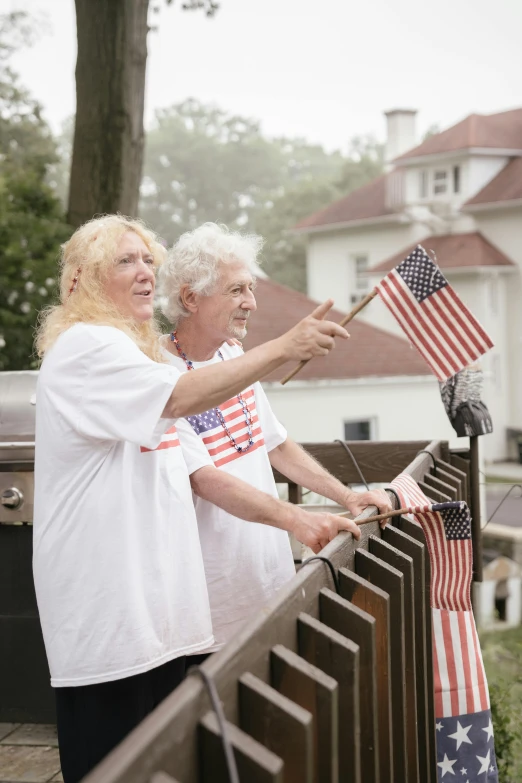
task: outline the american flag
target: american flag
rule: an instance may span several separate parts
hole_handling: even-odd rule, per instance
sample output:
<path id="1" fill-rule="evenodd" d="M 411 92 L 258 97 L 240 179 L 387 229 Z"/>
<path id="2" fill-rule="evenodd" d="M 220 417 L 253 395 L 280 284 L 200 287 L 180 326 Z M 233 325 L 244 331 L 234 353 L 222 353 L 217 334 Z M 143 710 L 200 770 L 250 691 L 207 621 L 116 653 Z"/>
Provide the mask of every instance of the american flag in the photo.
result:
<path id="1" fill-rule="evenodd" d="M 471 520 L 467 504 L 459 502 L 433 504 L 408 474 L 402 473 L 390 484 L 399 497 L 401 507 L 407 508 L 424 532 L 430 559 L 431 571 L 430 599 L 433 630 L 434 694 L 437 740 L 437 764 L 439 781 L 457 780 L 461 783 L 498 783 L 498 773 L 495 754 L 488 688 L 470 598 L 472 571 Z"/>
<path id="2" fill-rule="evenodd" d="M 220 467 L 246 454 L 250 454 L 264 444 L 264 439 L 256 408 L 254 390 L 251 388 L 242 394 L 243 399 L 250 411 L 252 432 L 254 444 L 248 451 L 238 452 L 234 447 L 227 434 L 224 430 L 214 409 L 187 418 L 193 429 L 202 439 L 216 467 Z M 233 397 L 219 406 L 221 412 L 229 430 L 238 445 L 244 447 L 248 441 L 248 430 L 243 409 L 237 397 Z"/>
<path id="3" fill-rule="evenodd" d="M 175 447 L 180 446 L 179 438 L 177 432 L 175 425 L 170 428 L 163 434 L 162 439 L 159 445 L 154 449 L 150 449 L 143 446 L 140 447 L 140 451 L 143 453 L 147 453 L 152 451 L 156 451 Z"/>
<path id="4" fill-rule="evenodd" d="M 416 347 L 440 381 L 444 381 L 475 361 L 493 346 L 493 342 L 479 323 L 466 307 L 422 246 L 418 245 L 413 252 L 387 275 L 376 287 L 377 293 L 401 326 L 412 344 Z"/>

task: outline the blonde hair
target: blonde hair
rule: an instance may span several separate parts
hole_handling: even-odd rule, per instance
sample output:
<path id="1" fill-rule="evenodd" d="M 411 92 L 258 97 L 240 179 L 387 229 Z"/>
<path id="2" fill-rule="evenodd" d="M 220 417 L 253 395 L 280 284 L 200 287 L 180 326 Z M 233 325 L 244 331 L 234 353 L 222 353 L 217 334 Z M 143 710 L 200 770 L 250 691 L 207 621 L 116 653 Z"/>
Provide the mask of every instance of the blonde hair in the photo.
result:
<path id="1" fill-rule="evenodd" d="M 60 284 L 60 304 L 45 309 L 40 315 L 36 335 L 36 348 L 40 358 L 48 351 L 62 333 L 77 323 L 85 323 L 112 326 L 124 331 L 150 359 L 165 363 L 158 341 L 160 333 L 154 318 L 148 321 L 139 323 L 123 315 L 107 295 L 105 286 L 108 274 L 114 263 L 117 247 L 124 234 L 132 230 L 142 239 L 153 257 L 155 271 L 160 267 L 166 257 L 166 250 L 159 242 L 155 233 L 148 229 L 142 221 L 119 215 L 105 215 L 90 221 L 79 227 L 62 247 L 60 262 L 61 269 Z"/>

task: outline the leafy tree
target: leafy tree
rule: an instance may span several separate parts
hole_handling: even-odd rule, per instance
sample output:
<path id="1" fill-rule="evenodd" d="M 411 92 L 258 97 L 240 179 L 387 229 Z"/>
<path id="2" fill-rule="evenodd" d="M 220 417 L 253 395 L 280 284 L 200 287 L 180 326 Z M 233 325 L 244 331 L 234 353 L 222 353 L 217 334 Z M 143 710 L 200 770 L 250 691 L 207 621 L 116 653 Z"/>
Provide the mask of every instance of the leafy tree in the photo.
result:
<path id="1" fill-rule="evenodd" d="M 231 226 L 246 225 L 253 209 L 267 197 L 278 178 L 281 162 L 280 151 L 263 138 L 257 122 L 228 114 L 215 106 L 205 106 L 192 98 L 168 109 L 157 112 L 155 125 L 147 137 L 145 164 L 140 213 L 148 221 L 170 242 L 183 232 L 207 220 L 221 221 Z"/>
<path id="2" fill-rule="evenodd" d="M 59 202 L 45 181 L 48 168 L 56 159 L 54 144 L 48 128 L 41 117 L 39 106 L 24 89 L 9 66 L 9 57 L 17 46 L 31 42 L 33 29 L 23 13 L 0 15 L 0 370 L 20 370 L 33 366 L 33 330 L 37 313 L 53 294 L 56 275 L 56 260 L 60 244 L 70 232 L 64 221 Z"/>
<path id="3" fill-rule="evenodd" d="M 301 235 L 292 233 L 290 229 L 301 219 L 321 209 L 339 197 L 339 193 L 334 183 L 328 180 L 317 181 L 313 180 L 299 183 L 287 190 L 273 202 L 272 206 L 257 216 L 256 229 L 265 239 L 265 245 L 263 253 L 263 270 L 273 279 L 282 284 L 306 293 L 306 238 Z"/>
<path id="4" fill-rule="evenodd" d="M 346 195 L 381 175 L 384 169 L 384 144 L 379 143 L 372 135 L 355 136 L 350 143 L 348 154 L 339 179 L 336 184 L 341 195 Z"/>
<path id="5" fill-rule="evenodd" d="M 422 141 L 425 141 L 434 136 L 440 133 L 440 126 L 436 123 L 432 124 L 431 124 L 425 132 L 423 136 Z"/>
<path id="6" fill-rule="evenodd" d="M 509 689 L 493 683 L 489 688 L 492 720 L 494 729 L 495 745 L 495 752 L 498 770 L 498 777 L 499 783 L 514 783 L 515 779 L 513 775 L 515 763 L 515 746 L 520 737 L 520 730 L 509 710 Z M 520 678 L 516 683 L 520 684 Z"/>
<path id="7" fill-rule="evenodd" d="M 171 244 L 181 233 L 209 220 L 245 230 L 257 231 L 265 237 L 264 268 L 275 280 L 305 291 L 305 240 L 288 232 L 299 220 L 380 174 L 382 170 L 382 148 L 370 137 L 354 138 L 347 158 L 338 152 L 328 153 L 319 145 L 311 144 L 304 139 L 268 138 L 264 136 L 257 121 L 228 113 L 219 108 L 190 99 L 157 113 L 154 126 L 147 136 L 140 213 Z"/>
<path id="8" fill-rule="evenodd" d="M 384 145 L 379 144 L 371 135 L 352 138 L 347 157 L 338 162 L 335 168 L 312 172 L 302 181 L 289 188 L 275 201 L 270 209 L 266 209 L 259 217 L 256 226 L 259 231 L 266 239 L 264 268 L 271 277 L 281 283 L 302 291 L 306 292 L 306 238 L 289 230 L 302 219 L 362 186 L 382 173 L 384 164 Z"/>

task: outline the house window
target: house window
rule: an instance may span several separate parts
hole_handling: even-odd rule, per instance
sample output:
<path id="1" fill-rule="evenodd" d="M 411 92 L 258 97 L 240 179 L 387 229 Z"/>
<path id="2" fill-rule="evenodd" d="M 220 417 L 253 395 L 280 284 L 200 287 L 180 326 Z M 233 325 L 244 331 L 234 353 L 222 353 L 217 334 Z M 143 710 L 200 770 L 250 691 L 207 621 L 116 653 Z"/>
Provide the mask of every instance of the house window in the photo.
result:
<path id="1" fill-rule="evenodd" d="M 460 193 L 460 181 L 461 171 L 459 165 L 453 167 L 453 192 L 456 194 Z"/>
<path id="2" fill-rule="evenodd" d="M 355 256 L 356 287 L 357 290 L 363 292 L 367 291 L 368 287 L 368 279 L 366 275 L 368 267 L 368 256 L 364 255 Z"/>
<path id="3" fill-rule="evenodd" d="M 356 305 L 368 293 L 369 281 L 366 272 L 368 268 L 368 256 L 361 254 L 359 255 L 353 255 L 351 258 L 355 274 L 355 292 L 351 294 L 350 299 L 352 305 Z"/>
<path id="4" fill-rule="evenodd" d="M 371 440 L 372 430 L 372 421 L 368 419 L 364 420 L 344 421 L 344 441 Z"/>
<path id="5" fill-rule="evenodd" d="M 423 199 L 428 197 L 428 170 L 421 170 L 419 173 L 419 197 Z"/>
<path id="6" fill-rule="evenodd" d="M 443 194 L 447 192 L 447 170 L 436 170 L 434 173 L 434 178 L 433 191 L 435 195 L 439 194 Z"/>

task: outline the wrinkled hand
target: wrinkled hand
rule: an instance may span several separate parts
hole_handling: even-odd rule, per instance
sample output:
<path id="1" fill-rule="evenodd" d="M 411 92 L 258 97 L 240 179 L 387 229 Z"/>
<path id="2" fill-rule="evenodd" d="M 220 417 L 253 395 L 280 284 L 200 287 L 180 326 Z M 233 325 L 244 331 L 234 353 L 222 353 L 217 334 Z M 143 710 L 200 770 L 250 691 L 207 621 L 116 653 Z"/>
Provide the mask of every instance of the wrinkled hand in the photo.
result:
<path id="1" fill-rule="evenodd" d="M 380 514 L 389 512 L 393 510 L 391 502 L 386 492 L 382 489 L 363 492 L 355 492 L 351 491 L 347 499 L 344 503 L 345 507 L 356 517 L 369 506 L 376 506 Z M 385 527 L 388 520 L 380 520 L 381 527 Z"/>
<path id="2" fill-rule="evenodd" d="M 292 531 L 297 539 L 302 543 L 311 548 L 316 554 L 322 549 L 342 531 L 347 531 L 352 533 L 354 537 L 358 540 L 361 536 L 360 530 L 356 523 L 352 520 L 324 512 L 318 513 L 309 512 L 296 508 L 297 517 Z"/>
<path id="3" fill-rule="evenodd" d="M 334 337 L 340 337 L 345 339 L 349 337 L 349 333 L 336 322 L 322 320 L 333 305 L 333 300 L 327 300 L 326 302 L 318 306 L 310 315 L 303 319 L 299 323 L 280 338 L 286 358 L 290 360 L 308 360 L 315 356 L 326 355 L 334 346 Z"/>

